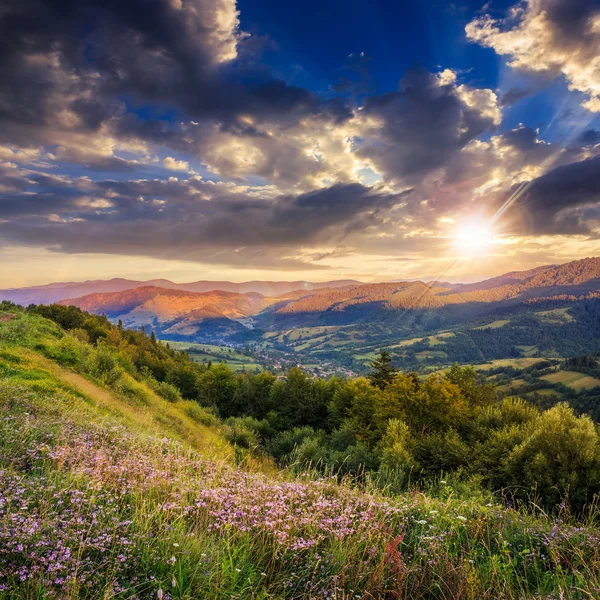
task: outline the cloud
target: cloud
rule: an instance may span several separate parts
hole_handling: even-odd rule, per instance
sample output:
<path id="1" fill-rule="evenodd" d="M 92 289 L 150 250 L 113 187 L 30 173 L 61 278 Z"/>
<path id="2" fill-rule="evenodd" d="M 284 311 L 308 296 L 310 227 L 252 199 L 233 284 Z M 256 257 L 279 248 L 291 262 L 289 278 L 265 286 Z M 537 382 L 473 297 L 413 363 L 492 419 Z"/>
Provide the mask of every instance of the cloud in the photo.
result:
<path id="1" fill-rule="evenodd" d="M 531 182 L 519 196 L 518 203 L 532 215 L 530 233 L 534 235 L 553 234 L 557 235 L 579 234 L 588 235 L 593 234 L 583 218 L 586 209 L 600 209 L 600 155 L 582 161 L 558 167 Z"/>
<path id="2" fill-rule="evenodd" d="M 530 95 L 533 92 L 527 88 L 516 88 L 512 87 L 506 92 L 501 95 L 500 102 L 500 106 L 504 107 L 511 106 L 522 99 Z"/>
<path id="3" fill-rule="evenodd" d="M 554 198 L 551 186 L 558 168 L 570 169 L 600 154 L 600 140 L 593 129 L 564 146 L 545 141 L 538 130 L 523 125 L 510 129 L 502 126 L 502 109 L 530 92 L 514 88 L 502 96 L 449 69 L 432 73 L 419 69 L 404 74 L 395 92 L 375 93 L 368 70 L 370 59 L 359 55 L 344 73 L 349 79 L 320 93 L 281 81 L 259 60 L 263 40 L 249 38 L 242 30 L 235 0 L 6 0 L 0 9 L 0 243 L 46 248 L 69 254 L 91 253 L 154 257 L 244 268 L 311 269 L 343 264 L 346 258 L 407 256 L 444 255 L 453 221 L 488 216 L 520 186 L 529 184 L 519 209 L 544 213 L 530 228 L 552 236 L 563 230 L 576 233 L 592 231 L 597 221 L 591 186 L 581 190 L 580 201 Z M 563 18 L 557 0 L 524 4 L 513 11 L 511 20 L 494 21 L 484 16 L 470 24 L 472 40 L 506 50 L 513 62 L 527 59 L 514 39 L 532 35 L 531 18 L 545 31 L 536 39 L 563 43 L 565 64 L 543 68 L 553 75 L 562 74 L 567 62 L 585 63 L 577 45 L 591 23 L 589 5 L 577 0 L 574 19 Z"/>
<path id="4" fill-rule="evenodd" d="M 527 0 L 514 6 L 505 19 L 495 19 L 488 15 L 478 17 L 466 26 L 467 37 L 472 41 L 493 49 L 499 54 L 509 56 L 509 66 L 527 72 L 548 74 L 553 77 L 564 76 L 571 90 L 577 90 L 588 98 L 581 104 L 591 111 L 600 113 L 600 8 L 595 0 Z"/>
<path id="5" fill-rule="evenodd" d="M 182 123 L 194 119 L 228 126 L 249 115 L 257 122 L 295 123 L 306 116 L 319 114 L 337 123 L 350 115 L 343 102 L 322 99 L 311 91 L 290 85 L 273 77 L 267 68 L 256 64 L 247 53 L 239 56 L 238 48 L 245 35 L 239 28 L 239 17 L 234 0 L 156 0 L 150 3 L 143 0 L 67 0 L 63 2 L 32 0 L 6 0 L 0 13 L 0 142 L 28 147 L 39 145 L 56 145 L 70 149 L 78 136 L 85 136 L 89 144 L 99 144 L 108 137 L 120 140 L 128 135 L 144 142 L 153 142 L 158 135 L 165 142 L 182 143 L 183 133 L 160 129 L 160 124 L 135 123 L 135 108 L 149 105 L 166 106 L 180 114 Z M 78 153 L 71 152 L 70 159 L 92 165 L 81 143 Z"/>
<path id="6" fill-rule="evenodd" d="M 69 253 L 96 252 L 150 256 L 212 262 L 239 260 L 245 256 L 275 256 L 291 258 L 299 247 L 344 239 L 349 235 L 376 227 L 387 210 L 402 202 L 402 196 L 356 184 L 338 185 L 304 194 L 279 196 L 273 199 L 254 198 L 250 190 L 226 184 L 216 184 L 195 178 L 183 181 L 171 180 L 104 181 L 94 182 L 84 178 L 73 180 L 62 178 L 36 177 L 30 181 L 36 192 L 6 194 L 0 206 L 0 235 L 6 242 L 46 247 Z"/>
<path id="7" fill-rule="evenodd" d="M 500 123 L 501 115 L 495 93 L 490 90 L 472 88 L 463 84 L 457 84 L 456 74 L 447 70 L 437 74 L 416 70 L 404 77 L 397 92 L 368 97 L 360 114 L 361 124 L 359 129 L 361 141 L 357 143 L 357 154 L 361 157 L 370 160 L 378 171 L 389 178 L 412 184 L 435 171 L 444 168 L 452 157 L 485 131 L 493 128 Z"/>
<path id="8" fill-rule="evenodd" d="M 163 165 L 166 169 L 170 170 L 177 171 L 191 172 L 190 166 L 188 162 L 183 160 L 177 160 L 172 157 L 168 156 L 163 161 Z"/>

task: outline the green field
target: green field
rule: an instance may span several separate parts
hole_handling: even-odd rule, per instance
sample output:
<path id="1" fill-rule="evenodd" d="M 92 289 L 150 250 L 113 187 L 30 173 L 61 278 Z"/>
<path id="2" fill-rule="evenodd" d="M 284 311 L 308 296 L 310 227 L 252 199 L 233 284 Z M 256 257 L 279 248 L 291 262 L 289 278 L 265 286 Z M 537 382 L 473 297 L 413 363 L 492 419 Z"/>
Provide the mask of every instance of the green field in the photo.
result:
<path id="1" fill-rule="evenodd" d="M 415 353 L 416 358 L 420 360 L 434 359 L 438 359 L 442 360 L 447 359 L 447 354 L 442 351 L 438 351 L 427 350 Z"/>
<path id="2" fill-rule="evenodd" d="M 508 384 L 500 385 L 496 388 L 500 391 L 507 392 L 513 390 L 515 390 L 526 383 L 525 380 L 519 378 L 513 380 Z"/>
<path id="3" fill-rule="evenodd" d="M 590 389 L 600 385 L 600 380 L 587 375 L 586 374 L 573 371 L 559 371 L 543 376 L 542 379 L 555 383 L 561 383 L 576 390 L 581 390 Z"/>
<path id="4" fill-rule="evenodd" d="M 524 345 L 520 346 L 516 347 L 521 351 L 523 356 L 526 357 L 534 357 L 538 350 L 538 348 L 536 345 Z"/>
<path id="5" fill-rule="evenodd" d="M 425 337 L 418 337 L 400 341 L 399 343 L 392 345 L 386 347 L 392 349 L 402 347 L 406 347 L 419 342 L 426 340 L 428 340 L 431 346 L 442 345 L 444 342 L 444 338 L 454 337 L 456 333 L 447 331 L 445 332 L 440 332 L 439 334 Z"/>
<path id="6" fill-rule="evenodd" d="M 497 320 L 495 321 L 485 325 L 473 328 L 474 329 L 478 330 L 489 329 L 495 329 L 500 328 L 504 326 L 509 323 L 509 320 Z"/>
<path id="7" fill-rule="evenodd" d="M 498 359 L 485 363 L 473 365 L 474 369 L 483 371 L 499 367 L 503 367 L 512 366 L 516 368 L 527 368 L 545 359 L 535 358 L 523 357 L 525 358 Z"/>
<path id="8" fill-rule="evenodd" d="M 563 308 L 559 309 L 555 309 L 546 311 L 542 311 L 534 313 L 536 317 L 549 322 L 558 323 L 571 322 L 575 320 L 569 313 L 569 308 Z"/>
<path id="9" fill-rule="evenodd" d="M 197 344 L 186 342 L 168 342 L 173 348 L 186 351 L 194 362 L 199 362 L 206 363 L 210 362 L 215 363 L 223 362 L 232 369 L 236 371 L 254 371 L 264 369 L 261 365 L 253 359 L 229 347 L 207 344 Z"/>

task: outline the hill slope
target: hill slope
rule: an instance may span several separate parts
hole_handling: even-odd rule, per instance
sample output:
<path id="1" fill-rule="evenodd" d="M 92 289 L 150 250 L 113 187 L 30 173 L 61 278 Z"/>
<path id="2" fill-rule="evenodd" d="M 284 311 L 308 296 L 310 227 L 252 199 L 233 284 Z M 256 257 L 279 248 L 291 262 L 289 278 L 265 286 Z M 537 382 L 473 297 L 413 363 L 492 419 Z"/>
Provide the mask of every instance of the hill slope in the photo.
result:
<path id="1" fill-rule="evenodd" d="M 367 284 L 347 289 L 315 294 L 288 304 L 277 311 L 278 314 L 308 313 L 330 311 L 344 311 L 358 305 L 378 304 L 388 309 L 424 309 L 439 308 L 454 304 L 502 302 L 500 301 L 537 298 L 546 298 L 562 294 L 580 295 L 593 291 L 600 291 L 600 258 L 591 258 L 572 262 L 563 265 L 542 267 L 531 271 L 509 273 L 500 277 L 469 285 L 457 284 L 443 284 L 416 282 L 399 282 L 383 284 Z"/>
<path id="2" fill-rule="evenodd" d="M 591 525 L 528 516 L 483 498 L 461 501 L 442 491 L 439 499 L 415 492 L 392 498 L 340 485 L 331 480 L 293 479 L 286 473 L 264 476 L 244 460 L 245 468 L 231 466 L 231 448 L 220 439 L 218 430 L 201 423 L 207 415 L 194 403 L 160 399 L 144 381 L 133 382 L 120 371 L 117 379 L 105 377 L 112 371 L 95 371 L 108 357 L 102 341 L 94 345 L 75 341 L 84 329 L 74 328 L 69 336 L 54 323 L 34 314 L 0 313 L 0 596 L 2 600 L 64 599 L 199 598 L 211 600 L 271 598 L 410 598 L 519 599 L 530 597 L 592 598 L 600 583 L 600 562 L 597 551 L 598 530 Z M 85 378 L 64 365 L 72 364 L 75 349 L 87 356 L 82 364 L 95 363 Z"/>

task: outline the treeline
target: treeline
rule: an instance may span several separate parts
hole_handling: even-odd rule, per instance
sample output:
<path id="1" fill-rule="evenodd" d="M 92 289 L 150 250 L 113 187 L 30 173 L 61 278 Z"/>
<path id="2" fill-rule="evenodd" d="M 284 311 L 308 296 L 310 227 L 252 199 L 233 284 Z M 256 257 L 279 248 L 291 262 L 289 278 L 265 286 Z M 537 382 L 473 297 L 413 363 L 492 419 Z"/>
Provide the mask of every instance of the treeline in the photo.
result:
<path id="1" fill-rule="evenodd" d="M 532 495 L 545 506 L 550 507 L 567 500 L 579 511 L 600 491 L 600 447 L 595 425 L 588 416 L 578 416 L 565 403 L 544 411 L 520 399 L 498 400 L 493 386 L 483 383 L 473 369 L 455 366 L 442 376 L 434 375 L 422 381 L 414 374 L 394 374 L 382 387 L 365 378 L 350 380 L 313 380 L 297 369 L 292 369 L 285 380 L 272 380 L 268 374 L 237 376 L 244 402 L 235 401 L 236 394 L 226 396 L 216 407 L 231 429 L 230 440 L 248 447 L 259 447 L 273 456 L 283 465 L 293 465 L 298 469 L 315 468 L 327 473 L 367 477 L 400 492 L 412 483 L 433 482 L 444 474 L 455 482 L 503 492 L 515 499 L 531 499 Z M 258 402 L 254 403 L 250 389 L 259 387 Z"/>
<path id="2" fill-rule="evenodd" d="M 550 508 L 566 500 L 576 510 L 584 510 L 600 490 L 600 440 L 595 426 L 589 415 L 579 416 L 564 403 L 545 411 L 521 399 L 499 399 L 494 387 L 484 382 L 472 368 L 455 366 L 442 375 L 434 374 L 424 380 L 414 373 L 397 373 L 385 351 L 375 362 L 369 378 L 316 380 L 295 367 L 282 379 L 268 373 L 236 373 L 222 364 L 208 366 L 192 362 L 187 355 L 157 341 L 153 333 L 128 330 L 69 306 L 28 306 L 26 312 L 50 319 L 69 332 L 43 351 L 62 363 L 72 365 L 123 393 L 135 393 L 134 379 L 143 379 L 167 399 L 189 398 L 212 410 L 224 421 L 224 433 L 232 443 L 252 451 L 271 455 L 282 466 L 370 480 L 398 493 L 410 486 L 437 481 L 443 476 L 454 485 L 470 486 L 474 490 L 502 491 L 516 500 L 536 498 L 537 502 Z M 20 310 L 4 302 L 0 310 Z"/>

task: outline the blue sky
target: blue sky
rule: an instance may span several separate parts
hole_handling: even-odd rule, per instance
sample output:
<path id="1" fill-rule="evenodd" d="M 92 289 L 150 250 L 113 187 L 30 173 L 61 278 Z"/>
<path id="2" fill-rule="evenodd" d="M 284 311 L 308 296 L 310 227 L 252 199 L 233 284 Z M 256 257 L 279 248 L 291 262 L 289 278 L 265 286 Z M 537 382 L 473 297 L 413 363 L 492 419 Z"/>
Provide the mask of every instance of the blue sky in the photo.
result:
<path id="1" fill-rule="evenodd" d="M 507 271 L 597 254 L 600 218 L 600 9 L 597 0 L 551 0 L 446 2 L 218 0 L 109 0 L 9 1 L 0 17 L 0 234 L 0 258 L 8 266 L 0 276 L 0 287 L 107 276 L 166 277 L 173 279 L 331 279 L 349 277 L 370 280 L 430 278 L 444 272 L 448 278 L 471 280 Z"/>

